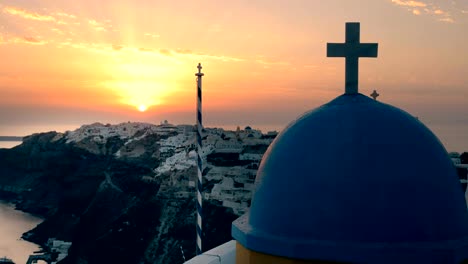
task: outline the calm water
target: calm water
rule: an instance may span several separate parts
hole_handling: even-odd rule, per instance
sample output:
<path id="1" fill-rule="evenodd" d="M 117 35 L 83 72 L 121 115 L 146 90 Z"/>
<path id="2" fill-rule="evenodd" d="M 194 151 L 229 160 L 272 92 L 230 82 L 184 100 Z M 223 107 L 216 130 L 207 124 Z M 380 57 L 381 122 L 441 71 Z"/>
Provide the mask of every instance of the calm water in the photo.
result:
<path id="1" fill-rule="evenodd" d="M 30 230 L 43 221 L 43 220 L 20 211 L 15 210 L 13 205 L 5 203 L 0 201 L 0 257 L 6 256 L 11 259 L 17 264 L 25 264 L 30 254 L 40 249 L 38 246 L 32 243 L 20 239 L 23 233 Z"/>
<path id="2" fill-rule="evenodd" d="M 19 141 L 0 141 L 0 148 L 12 148 L 16 146 L 21 144 L 23 142 Z"/>

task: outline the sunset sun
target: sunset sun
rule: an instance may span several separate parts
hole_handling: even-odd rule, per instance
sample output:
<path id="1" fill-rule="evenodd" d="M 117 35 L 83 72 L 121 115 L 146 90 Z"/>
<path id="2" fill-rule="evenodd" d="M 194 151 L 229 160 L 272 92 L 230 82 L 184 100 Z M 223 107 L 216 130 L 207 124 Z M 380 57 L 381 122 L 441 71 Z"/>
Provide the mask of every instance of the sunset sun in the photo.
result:
<path id="1" fill-rule="evenodd" d="M 148 108 L 146 105 L 142 104 L 138 106 L 138 110 L 141 112 L 145 112 Z"/>
<path id="2" fill-rule="evenodd" d="M 120 103 L 131 107 L 141 112 L 145 112 L 151 107 L 160 105 L 165 103 L 167 98 L 171 97 L 178 87 L 177 70 L 169 66 L 161 66 L 162 62 L 155 61 L 148 61 L 145 57 L 140 54 L 134 54 L 128 57 L 121 55 L 121 59 L 126 61 L 111 66 L 106 70 L 113 79 L 102 82 L 103 86 L 109 89 L 120 98 Z M 180 69 L 180 65 L 177 69 Z"/>

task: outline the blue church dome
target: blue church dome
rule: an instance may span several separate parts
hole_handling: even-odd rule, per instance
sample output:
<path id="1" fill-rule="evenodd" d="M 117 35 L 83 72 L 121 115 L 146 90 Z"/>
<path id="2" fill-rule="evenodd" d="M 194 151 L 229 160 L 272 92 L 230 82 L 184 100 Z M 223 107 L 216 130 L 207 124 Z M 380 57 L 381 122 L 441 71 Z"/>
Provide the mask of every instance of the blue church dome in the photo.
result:
<path id="1" fill-rule="evenodd" d="M 328 103 L 304 115 L 289 125 L 274 141 L 265 154 L 257 173 L 256 186 L 250 212 L 233 222 L 232 236 L 247 249 L 263 253 L 297 259 L 308 259 L 360 263 L 457 263 L 468 258 L 468 210 L 455 169 L 444 147 L 433 133 L 413 116 L 397 108 L 371 99 L 359 93 L 341 95 Z"/>

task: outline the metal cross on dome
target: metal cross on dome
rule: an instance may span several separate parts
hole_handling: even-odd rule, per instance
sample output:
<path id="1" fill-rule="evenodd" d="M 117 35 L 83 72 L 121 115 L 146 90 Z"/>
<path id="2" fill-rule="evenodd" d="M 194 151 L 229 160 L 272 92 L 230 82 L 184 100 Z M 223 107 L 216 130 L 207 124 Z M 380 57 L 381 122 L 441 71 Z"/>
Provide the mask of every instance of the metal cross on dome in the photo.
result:
<path id="1" fill-rule="evenodd" d="M 370 95 L 375 101 L 377 98 L 380 94 L 379 95 L 375 89 L 371 95 Z"/>
<path id="2" fill-rule="evenodd" d="M 360 23 L 354 23 L 346 23 L 346 39 L 345 43 L 327 43 L 327 57 L 346 57 L 346 64 L 345 75 L 346 77 L 345 94 L 353 94 L 358 93 L 359 59 L 361 57 L 377 57 L 378 51 L 378 43 L 360 43 Z"/>

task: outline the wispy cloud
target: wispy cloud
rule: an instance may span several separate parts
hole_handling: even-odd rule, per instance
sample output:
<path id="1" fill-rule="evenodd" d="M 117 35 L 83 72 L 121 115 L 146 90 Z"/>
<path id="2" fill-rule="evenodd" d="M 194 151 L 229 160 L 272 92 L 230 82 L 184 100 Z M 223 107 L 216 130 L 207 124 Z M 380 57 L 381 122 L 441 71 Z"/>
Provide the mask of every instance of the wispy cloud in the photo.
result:
<path id="1" fill-rule="evenodd" d="M 48 15 L 44 15 L 33 12 L 28 11 L 20 8 L 8 6 L 3 8 L 3 12 L 7 13 L 11 15 L 18 16 L 25 19 L 40 21 L 56 21 L 56 19 L 52 16 Z"/>
<path id="2" fill-rule="evenodd" d="M 54 23 L 58 25 L 75 25 L 73 26 L 87 25 L 96 31 L 109 31 L 112 27 L 109 20 L 104 21 L 100 21 L 90 18 L 80 18 L 73 14 L 68 13 L 61 11 L 57 11 L 48 13 L 40 13 L 13 6 L 7 6 L 2 9 L 4 13 L 5 13 L 25 19 L 30 20 L 46 22 L 50 22 Z"/>
<path id="3" fill-rule="evenodd" d="M 143 47 L 135 47 L 119 45 L 117 44 L 111 45 L 103 43 L 92 43 L 67 41 L 59 42 L 59 46 L 63 47 L 65 46 L 97 53 L 104 55 L 114 56 L 117 51 L 123 56 L 133 56 L 137 55 L 152 56 L 156 56 L 169 59 L 173 61 L 180 61 L 185 59 L 208 60 L 227 62 L 242 62 L 247 60 L 243 58 L 221 55 L 206 54 L 202 52 L 198 52 L 187 49 L 171 49 L 165 48 L 155 49 Z M 263 64 L 278 64 L 277 62 L 271 63 L 264 61 Z"/>
<path id="4" fill-rule="evenodd" d="M 172 54 L 172 52 L 170 50 L 166 49 L 161 49 L 159 50 L 160 54 L 167 56 L 171 56 Z"/>
<path id="5" fill-rule="evenodd" d="M 418 1 L 414 1 L 400 0 L 392 0 L 392 4 L 393 3 L 397 5 L 411 7 L 426 7 L 427 5 L 426 3 Z"/>
<path id="6" fill-rule="evenodd" d="M 77 17 L 75 15 L 66 13 L 64 12 L 55 12 L 54 14 L 55 16 L 64 17 L 71 19 L 76 19 Z"/>
<path id="7" fill-rule="evenodd" d="M 21 44 L 40 45 L 44 45 L 48 43 L 48 42 L 39 37 L 35 37 L 29 36 L 20 37 L 8 35 L 0 35 L 0 45 L 5 44 L 5 45 L 10 44 Z"/>
<path id="8" fill-rule="evenodd" d="M 65 34 L 61 29 L 57 28 L 53 28 L 50 30 L 60 35 L 65 35 Z"/>
<path id="9" fill-rule="evenodd" d="M 62 19 L 74 19 L 77 17 L 76 16 L 62 12 L 58 12 L 50 14 L 42 14 L 24 9 L 17 7 L 12 6 L 8 6 L 3 8 L 3 12 L 14 16 L 20 17 L 24 19 L 45 22 L 51 22 L 55 23 L 59 25 L 64 25 L 69 24 Z"/>
<path id="10" fill-rule="evenodd" d="M 20 7 L 10 6 L 4 7 L 0 6 L 0 10 L 10 15 L 25 19 L 36 21 L 50 22 L 52 25 L 44 25 L 39 31 L 33 31 L 27 30 L 26 36 L 22 36 L 16 32 L 6 38 L 1 35 L 0 43 L 12 43 L 38 45 L 42 45 L 46 44 L 55 45 L 60 48 L 67 47 L 75 49 L 86 50 L 87 52 L 98 53 L 105 56 L 120 56 L 124 57 L 145 56 L 153 56 L 177 62 L 182 62 L 186 60 L 207 60 L 223 62 L 242 62 L 249 61 L 267 67 L 286 65 L 286 63 L 282 62 L 273 61 L 266 58 L 243 58 L 226 54 L 211 54 L 207 52 L 197 51 L 185 48 L 180 48 L 145 46 L 129 46 L 125 43 L 113 42 L 104 42 L 94 43 L 80 37 L 90 31 L 95 31 L 105 34 L 111 34 L 114 30 L 112 21 L 100 19 L 92 17 L 85 17 L 55 9 L 51 10 L 43 9 L 39 11 L 33 10 L 28 10 Z M 142 35 L 148 39 L 155 39 L 161 36 L 155 32 L 147 31 Z M 215 24 L 209 29 L 214 32 L 218 32 L 222 29 L 221 25 Z"/>
<path id="11" fill-rule="evenodd" d="M 139 48 L 138 51 L 143 52 L 153 52 L 153 49 L 145 48 Z"/>
<path id="12" fill-rule="evenodd" d="M 38 38 L 34 37 L 28 36 L 27 37 L 19 38 L 16 39 L 17 42 L 22 43 L 37 45 L 42 45 L 47 44 L 47 42 Z"/>
<path id="13" fill-rule="evenodd" d="M 88 23 L 94 30 L 99 31 L 107 31 L 107 25 L 101 22 L 99 22 L 93 19 L 89 19 L 88 22 Z"/>
<path id="14" fill-rule="evenodd" d="M 242 62 L 246 60 L 242 58 L 232 57 L 233 56 L 219 55 L 207 54 L 200 52 L 196 52 L 189 49 L 159 49 L 158 53 L 164 56 L 182 58 L 187 57 L 195 59 L 212 60 L 227 62 Z"/>
<path id="15" fill-rule="evenodd" d="M 220 55 L 212 55 L 202 54 L 198 54 L 197 57 L 199 57 L 201 59 L 207 59 L 216 60 L 224 62 L 242 62 L 246 60 L 244 59 L 235 57 Z"/>
<path id="16" fill-rule="evenodd" d="M 454 23 L 455 21 L 452 17 L 449 11 L 442 10 L 438 8 L 434 7 L 431 9 L 424 9 L 425 12 L 430 15 L 434 15 L 434 16 L 438 17 L 438 21 L 449 23 Z"/>
<path id="17" fill-rule="evenodd" d="M 56 9 L 50 10 L 46 9 L 36 10 L 31 10 L 16 6 L 4 6 L 0 5 L 0 12 L 6 14 L 8 19 L 22 19 L 30 21 L 30 23 L 23 23 L 23 31 L 14 30 L 5 32 L 1 40 L 1 44 L 22 44 L 41 45 L 55 43 L 58 47 L 69 46 L 73 43 L 75 43 L 74 47 L 81 46 L 89 47 L 89 49 L 101 52 L 107 52 L 100 48 L 92 45 L 87 45 L 80 42 L 80 37 L 76 35 L 81 33 L 85 34 L 90 31 L 107 32 L 112 30 L 112 25 L 110 20 L 100 20 L 87 17 L 80 17 L 75 14 Z M 109 49 L 112 52 L 116 50 Z"/>
<path id="18" fill-rule="evenodd" d="M 436 5 L 432 3 L 420 1 L 398 0 L 391 0 L 392 3 L 407 9 L 409 11 L 414 15 L 418 16 L 423 15 L 429 15 L 434 16 L 437 21 L 449 23 L 456 23 L 452 16 L 450 12 L 442 9 Z"/>
<path id="19" fill-rule="evenodd" d="M 193 54 L 193 51 L 189 49 L 176 49 L 176 52 L 179 54 Z"/>
<path id="20" fill-rule="evenodd" d="M 446 17 L 444 18 L 440 18 L 439 21 L 449 23 L 455 23 L 455 21 L 450 17 Z"/>

